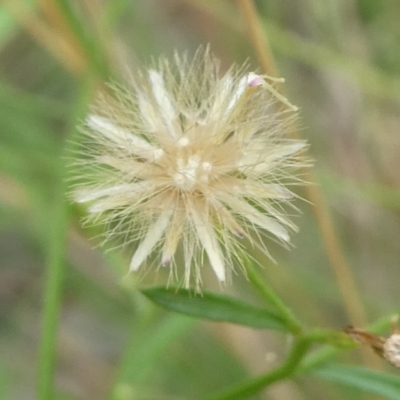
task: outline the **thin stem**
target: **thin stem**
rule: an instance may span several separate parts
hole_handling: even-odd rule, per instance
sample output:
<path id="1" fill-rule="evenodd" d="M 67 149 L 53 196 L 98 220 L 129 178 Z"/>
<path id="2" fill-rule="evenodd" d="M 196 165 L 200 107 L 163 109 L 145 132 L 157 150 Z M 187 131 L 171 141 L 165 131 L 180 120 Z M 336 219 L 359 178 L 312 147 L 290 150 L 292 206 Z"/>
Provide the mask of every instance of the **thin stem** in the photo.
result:
<path id="1" fill-rule="evenodd" d="M 43 331 L 40 350 L 38 385 L 38 400 L 49 400 L 54 399 L 53 384 L 55 361 L 56 336 L 58 324 L 58 318 L 61 306 L 62 290 L 62 285 L 64 274 L 64 262 L 65 244 L 68 213 L 68 209 L 63 198 L 64 190 L 64 183 L 60 183 L 58 190 L 58 195 L 56 201 L 56 206 L 53 211 L 54 215 L 51 219 L 52 222 L 51 239 L 49 243 L 49 252 L 47 265 L 43 320 L 42 331 Z"/>
<path id="2" fill-rule="evenodd" d="M 307 181 L 313 184 L 306 186 L 308 200 L 314 205 L 313 210 L 314 214 L 322 239 L 329 262 L 334 274 L 343 299 L 345 308 L 350 320 L 354 325 L 361 326 L 367 326 L 367 319 L 358 291 L 354 278 L 341 250 L 341 246 L 334 227 L 333 222 L 317 184 L 314 184 L 316 179 L 312 171 L 306 170 L 302 171 L 307 177 Z M 246 24 L 250 40 L 254 46 L 260 64 L 268 75 L 276 76 L 280 75 L 275 63 L 257 14 L 256 9 L 252 0 L 237 0 L 238 6 L 242 14 Z M 376 359 L 369 353 L 365 351 L 364 356 L 369 365 L 377 365 Z M 292 127 L 293 136 L 299 139 L 299 134 L 296 127 Z"/>
<path id="3" fill-rule="evenodd" d="M 314 341 L 313 336 L 306 336 L 296 339 L 286 360 L 281 366 L 272 371 L 258 377 L 239 384 L 219 394 L 208 397 L 204 400 L 242 400 L 252 395 L 253 395 L 269 386 L 275 382 L 282 380 L 294 374 L 294 373 L 305 355 Z"/>
<path id="4" fill-rule="evenodd" d="M 269 304 L 273 306 L 275 310 L 284 321 L 289 330 L 294 334 L 299 334 L 302 330 L 302 325 L 297 319 L 289 308 L 284 303 L 276 293 L 269 286 L 265 281 L 258 270 L 249 259 L 245 256 L 244 262 L 246 269 L 247 274 L 251 282 L 267 302 Z"/>
<path id="5" fill-rule="evenodd" d="M 68 227 L 69 208 L 65 198 L 65 193 L 67 189 L 67 178 L 68 170 L 65 164 L 71 148 L 71 144 L 65 145 L 72 141 L 70 136 L 65 142 L 60 159 L 58 175 L 58 184 L 56 188 L 56 196 L 54 203 L 53 215 L 49 219 L 49 233 L 46 243 L 48 243 L 48 254 L 46 266 L 46 273 L 43 305 L 44 307 L 42 325 L 42 332 L 41 343 L 39 351 L 39 362 L 37 388 L 37 400 L 52 400 L 56 397 L 53 383 L 56 360 L 56 352 L 57 332 L 59 320 L 59 316 L 62 304 L 62 289 L 64 274 L 67 229 Z M 89 85 L 83 84 L 83 91 L 77 105 L 76 111 L 72 116 L 71 122 L 74 126 L 78 116 L 81 115 L 84 107 L 86 106 L 88 97 L 92 91 L 92 86 L 93 82 L 89 82 Z M 71 137 L 75 131 L 75 127 L 71 132 Z"/>

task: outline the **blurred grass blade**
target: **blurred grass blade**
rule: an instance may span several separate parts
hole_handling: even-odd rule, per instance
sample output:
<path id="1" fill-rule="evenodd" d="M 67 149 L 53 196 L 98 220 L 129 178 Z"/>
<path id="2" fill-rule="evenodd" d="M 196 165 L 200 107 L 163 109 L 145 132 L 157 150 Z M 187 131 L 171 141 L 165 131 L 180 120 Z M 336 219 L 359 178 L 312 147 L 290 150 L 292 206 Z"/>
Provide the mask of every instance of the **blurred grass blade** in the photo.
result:
<path id="1" fill-rule="evenodd" d="M 289 331 L 280 317 L 268 311 L 243 302 L 233 298 L 205 291 L 200 294 L 197 294 L 190 290 L 173 288 L 158 287 L 144 290 L 141 292 L 155 303 L 163 307 L 176 312 L 198 318 L 221 322 L 227 322 L 262 329 L 270 329 L 284 331 Z"/>
<path id="2" fill-rule="evenodd" d="M 335 364 L 323 368 L 319 370 L 314 371 L 313 374 L 325 380 L 338 383 L 363 391 L 378 395 L 390 400 L 400 400 L 400 375 L 394 375 L 366 369 L 366 368 L 341 365 Z"/>
<path id="3" fill-rule="evenodd" d="M 93 37 L 92 32 L 87 28 L 74 10 L 71 2 L 64 0 L 54 0 L 54 2 L 58 7 L 61 13 L 67 22 L 72 32 L 73 32 L 89 61 L 89 65 L 100 77 L 106 78 L 111 75 L 108 65 L 105 59 L 105 55 L 101 47 L 95 37 Z"/>
<path id="4" fill-rule="evenodd" d="M 59 314 L 61 307 L 65 257 L 66 235 L 68 225 L 69 209 L 65 195 L 67 188 L 67 177 L 69 172 L 66 167 L 67 156 L 71 150 L 72 144 L 64 145 L 56 172 L 58 180 L 54 189 L 55 193 L 52 210 L 47 210 L 46 219 L 43 223 L 47 230 L 47 246 L 45 250 L 47 254 L 45 291 L 43 302 L 44 306 L 41 344 L 39 358 L 39 367 L 37 388 L 38 400 L 54 400 L 54 387 L 53 383 L 56 361 L 56 346 Z M 75 112 L 71 114 L 70 123 L 72 127 L 68 140 L 76 131 L 75 126 L 78 116 L 82 115 L 86 109 L 87 101 L 92 91 L 92 81 L 82 85 L 82 90 L 76 104 Z"/>
<path id="5" fill-rule="evenodd" d="M 49 400 L 53 398 L 53 380 L 55 365 L 55 357 L 56 335 L 58 323 L 58 317 L 61 306 L 62 285 L 64 270 L 64 258 L 66 233 L 68 216 L 67 207 L 64 203 L 63 194 L 63 190 L 60 188 L 56 201 L 56 205 L 50 214 L 50 219 L 52 222 L 48 237 L 48 259 L 47 264 L 43 322 L 43 328 L 40 355 L 38 390 L 38 398 L 41 400 Z M 64 186 L 61 183 L 60 187 Z"/>
<path id="6" fill-rule="evenodd" d="M 127 349 L 115 384 L 110 399 L 117 400 L 124 398 L 121 393 L 134 387 L 138 386 L 146 380 L 160 359 L 164 357 L 165 351 L 173 342 L 187 333 L 195 321 L 179 315 L 169 315 L 160 322 L 158 320 L 149 324 L 142 321 L 138 326 L 136 325 L 130 342 Z"/>
<path id="7" fill-rule="evenodd" d="M 0 398 L 3 399 L 7 399 L 11 397 L 9 397 L 10 389 L 15 381 L 15 379 L 9 368 L 4 363 L 0 363 Z"/>

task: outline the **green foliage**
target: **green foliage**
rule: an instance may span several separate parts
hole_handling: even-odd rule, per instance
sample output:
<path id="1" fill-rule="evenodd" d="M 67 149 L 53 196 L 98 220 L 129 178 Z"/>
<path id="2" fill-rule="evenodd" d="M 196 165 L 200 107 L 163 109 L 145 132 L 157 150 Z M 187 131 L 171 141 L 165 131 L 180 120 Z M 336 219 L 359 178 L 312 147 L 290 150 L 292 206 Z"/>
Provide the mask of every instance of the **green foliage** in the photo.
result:
<path id="1" fill-rule="evenodd" d="M 283 331 L 287 331 L 284 321 L 276 315 L 267 310 L 257 307 L 251 305 L 231 297 L 221 295 L 206 291 L 199 293 L 190 290 L 173 288 L 157 287 L 143 290 L 142 293 L 157 304 L 162 306 L 170 310 L 190 316 L 218 322 L 227 322 L 262 329 L 270 329 Z"/>
<path id="2" fill-rule="evenodd" d="M 397 375 L 384 373 L 360 367 L 336 364 L 332 364 L 314 372 L 315 375 L 323 379 L 341 384 L 358 389 L 358 390 L 374 394 L 381 396 L 385 399 L 392 400 L 396 400 L 400 398 L 400 377 Z"/>

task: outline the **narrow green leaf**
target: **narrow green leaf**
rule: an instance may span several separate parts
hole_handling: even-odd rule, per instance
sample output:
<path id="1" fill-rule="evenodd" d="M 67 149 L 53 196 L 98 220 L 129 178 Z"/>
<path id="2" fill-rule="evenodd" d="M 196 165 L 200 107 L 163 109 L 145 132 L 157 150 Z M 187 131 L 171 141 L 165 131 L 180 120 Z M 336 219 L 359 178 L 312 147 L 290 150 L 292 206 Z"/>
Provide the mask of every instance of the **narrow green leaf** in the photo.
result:
<path id="1" fill-rule="evenodd" d="M 396 400 L 400 399 L 400 375 L 393 375 L 364 368 L 334 364 L 315 371 L 313 374 L 325 380 L 340 383 L 347 386 L 378 395 L 390 400 Z"/>
<path id="2" fill-rule="evenodd" d="M 259 308 L 230 297 L 208 292 L 197 294 L 190 290 L 173 288 L 158 287 L 144 290 L 141 292 L 155 303 L 170 310 L 194 317 L 221 322 L 228 322 L 255 328 L 279 330 L 284 331 L 288 330 L 284 323 L 280 317 L 264 309 Z"/>

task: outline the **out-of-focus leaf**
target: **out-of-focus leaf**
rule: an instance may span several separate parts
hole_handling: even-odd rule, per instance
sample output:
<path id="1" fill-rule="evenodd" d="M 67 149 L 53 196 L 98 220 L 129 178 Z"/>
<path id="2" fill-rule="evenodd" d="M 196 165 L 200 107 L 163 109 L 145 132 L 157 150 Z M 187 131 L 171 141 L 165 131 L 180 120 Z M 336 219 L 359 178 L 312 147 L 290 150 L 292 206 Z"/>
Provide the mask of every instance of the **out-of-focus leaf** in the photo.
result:
<path id="1" fill-rule="evenodd" d="M 313 371 L 313 374 L 325 380 L 338 383 L 370 393 L 376 394 L 390 400 L 400 400 L 400 375 L 393 375 L 364 368 L 334 364 L 335 365 L 330 365 L 318 370 Z"/>
<path id="2" fill-rule="evenodd" d="M 170 316 L 160 322 L 152 329 L 150 324 L 145 321 L 140 321 L 134 332 L 131 342 L 128 345 L 121 368 L 114 386 L 110 399 L 116 400 L 121 398 L 120 394 L 121 388 L 139 384 L 146 380 L 160 358 L 168 346 L 187 332 L 193 325 L 193 321 L 186 317 L 174 315 L 176 316 Z"/>
<path id="3" fill-rule="evenodd" d="M 15 380 L 10 370 L 2 363 L 1 365 L 0 363 L 0 398 L 5 399 L 9 398 L 10 387 Z"/>
<path id="4" fill-rule="evenodd" d="M 283 321 L 276 315 L 267 310 L 259 308 L 236 299 L 230 297 L 208 292 L 197 294 L 190 290 L 173 288 L 158 287 L 144 290 L 141 292 L 155 303 L 168 309 L 177 312 L 194 317 L 221 322 L 230 322 L 236 324 L 243 325 L 255 328 L 280 330 L 284 332 L 288 330 Z"/>

